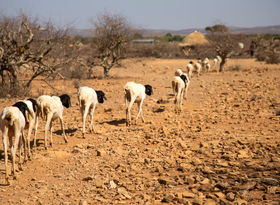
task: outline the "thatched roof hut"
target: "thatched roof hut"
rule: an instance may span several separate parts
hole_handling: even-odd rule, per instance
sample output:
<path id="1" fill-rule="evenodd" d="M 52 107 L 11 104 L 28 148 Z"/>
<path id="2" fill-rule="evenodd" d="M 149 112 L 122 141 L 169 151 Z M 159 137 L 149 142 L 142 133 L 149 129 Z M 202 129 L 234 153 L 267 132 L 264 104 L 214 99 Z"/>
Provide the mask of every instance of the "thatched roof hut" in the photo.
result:
<path id="1" fill-rule="evenodd" d="M 208 41 L 202 33 L 196 31 L 188 35 L 183 39 L 182 43 L 179 44 L 179 46 L 184 47 L 192 47 L 196 45 L 205 45 L 209 43 Z"/>

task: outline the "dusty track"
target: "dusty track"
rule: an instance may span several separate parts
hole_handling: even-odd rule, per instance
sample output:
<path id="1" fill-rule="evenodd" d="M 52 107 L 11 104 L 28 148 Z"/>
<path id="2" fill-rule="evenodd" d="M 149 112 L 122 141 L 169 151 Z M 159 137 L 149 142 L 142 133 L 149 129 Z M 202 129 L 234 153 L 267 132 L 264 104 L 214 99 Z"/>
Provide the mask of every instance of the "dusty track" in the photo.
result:
<path id="1" fill-rule="evenodd" d="M 73 85 L 73 81 L 58 80 L 50 82 L 54 89 L 39 81 L 34 82 L 32 92 L 35 97 L 39 94 L 56 94 L 69 93 L 72 98 L 72 107 L 64 111 L 65 126 L 69 137 L 69 143 L 65 145 L 58 122 L 54 123 L 54 146 L 47 151 L 43 147 L 43 124 L 41 119 L 39 126 L 38 141 L 39 147 L 33 155 L 33 159 L 24 165 L 24 170 L 18 173 L 18 180 L 12 180 L 12 186 L 4 186 L 4 170 L 3 145 L 0 146 L 0 204 L 76 204 L 81 203 L 96 204 L 154 204 L 165 202 L 172 204 L 178 203 L 209 204 L 278 204 L 280 196 L 280 118 L 275 112 L 280 109 L 280 67 L 276 65 L 268 65 L 252 60 L 229 60 L 224 73 L 211 72 L 192 78 L 187 98 L 184 102 L 183 111 L 180 115 L 174 114 L 174 104 L 172 100 L 171 80 L 175 70 L 180 67 L 185 68 L 187 60 L 134 59 L 125 61 L 122 66 L 111 71 L 113 78 L 105 79 L 81 80 L 80 84 L 104 91 L 108 100 L 103 104 L 98 104 L 94 119 L 94 124 L 98 134 L 86 133 L 86 139 L 82 139 L 81 129 L 82 125 L 77 99 L 77 91 Z M 146 125 L 139 120 L 137 124 L 130 127 L 125 126 L 125 117 L 123 87 L 126 82 L 131 81 L 150 84 L 154 87 L 154 95 L 146 98 L 143 107 Z M 0 109 L 13 103 L 19 99 L 0 99 Z M 240 69 L 236 71 L 228 71 L 237 64 Z M 101 75 L 101 71 L 97 70 L 95 75 Z"/>

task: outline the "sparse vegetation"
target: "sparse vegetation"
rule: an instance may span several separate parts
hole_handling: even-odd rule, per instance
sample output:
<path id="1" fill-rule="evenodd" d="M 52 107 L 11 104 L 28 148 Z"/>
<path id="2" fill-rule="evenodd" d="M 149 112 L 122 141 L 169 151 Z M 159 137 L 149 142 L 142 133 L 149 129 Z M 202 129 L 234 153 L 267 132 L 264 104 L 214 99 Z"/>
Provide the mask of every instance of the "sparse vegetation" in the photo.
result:
<path id="1" fill-rule="evenodd" d="M 127 57 L 146 57 L 165 58 L 184 58 L 184 54 L 182 53 L 180 49 L 176 43 L 166 42 L 157 42 L 153 44 L 130 44 L 127 50 L 126 58 Z"/>
<path id="2" fill-rule="evenodd" d="M 170 33 L 168 33 L 164 36 L 160 37 L 156 37 L 155 40 L 163 42 L 180 42 L 182 41 L 184 37 L 179 35 L 173 35 Z"/>
<path id="3" fill-rule="evenodd" d="M 258 35 L 256 38 L 256 48 L 255 55 L 258 61 L 264 61 L 269 64 L 276 64 L 280 63 L 280 39 L 277 37 L 272 36 L 269 38 L 266 36 Z"/>
<path id="4" fill-rule="evenodd" d="M 97 51 L 97 55 L 92 59 L 91 58 L 91 63 L 96 66 L 101 66 L 104 70 L 104 76 L 107 77 L 109 76 L 109 72 L 111 68 L 119 64 L 121 59 L 123 59 L 126 51 L 127 44 L 132 38 L 133 34 L 132 29 L 128 22 L 126 18 L 120 15 L 116 15 L 110 14 L 105 13 L 105 14 L 100 15 L 97 19 L 92 22 L 94 27 L 94 40 L 92 46 Z"/>
<path id="5" fill-rule="evenodd" d="M 20 97 L 24 97 L 30 94 L 30 87 L 27 87 L 23 86 L 21 82 L 20 82 L 16 84 L 5 84 L 1 86 L 0 93 L 0 98 Z"/>
<path id="6" fill-rule="evenodd" d="M 228 27 L 222 24 L 214 24 L 216 25 L 206 27 L 205 29 L 207 32 L 216 33 L 223 33 L 228 32 L 229 28 L 228 30 Z"/>
<path id="7" fill-rule="evenodd" d="M 24 91 L 31 86 L 32 81 L 40 76 L 47 76 L 58 72 L 59 69 L 73 60 L 68 54 L 73 52 L 68 46 L 71 40 L 67 35 L 67 30 L 56 29 L 51 23 L 48 23 L 43 26 L 39 25 L 36 20 L 33 20 L 22 14 L 17 17 L 11 18 L 4 16 L 0 17 L 0 68 L 1 84 L 13 88 L 20 89 L 21 86 Z M 25 83 L 20 82 L 22 73 L 28 74 L 28 79 Z"/>

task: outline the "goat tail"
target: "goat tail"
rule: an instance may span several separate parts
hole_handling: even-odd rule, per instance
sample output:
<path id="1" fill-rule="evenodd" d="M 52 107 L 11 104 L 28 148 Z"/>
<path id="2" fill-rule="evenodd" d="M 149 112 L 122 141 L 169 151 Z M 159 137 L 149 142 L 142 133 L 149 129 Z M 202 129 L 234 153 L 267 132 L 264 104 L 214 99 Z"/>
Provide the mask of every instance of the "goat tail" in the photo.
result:
<path id="1" fill-rule="evenodd" d="M 12 126 L 13 124 L 13 117 L 12 113 L 8 111 L 7 113 L 6 111 L 6 113 L 2 115 L 2 121 L 7 123 L 8 125 Z"/>
<path id="2" fill-rule="evenodd" d="M 125 87 L 124 89 L 125 95 L 125 101 L 129 101 L 130 103 L 131 99 L 131 94 L 129 89 Z"/>
<path id="3" fill-rule="evenodd" d="M 178 92 L 178 83 L 177 83 L 174 81 L 172 81 L 172 88 L 174 93 Z"/>
<path id="4" fill-rule="evenodd" d="M 38 109 L 37 116 L 40 116 L 43 120 L 44 118 L 44 104 L 43 106 L 41 101 L 39 104 L 38 102 Z"/>
<path id="5" fill-rule="evenodd" d="M 79 106 L 82 107 L 85 105 L 85 101 L 82 99 L 81 98 L 79 95 L 78 98 Z"/>

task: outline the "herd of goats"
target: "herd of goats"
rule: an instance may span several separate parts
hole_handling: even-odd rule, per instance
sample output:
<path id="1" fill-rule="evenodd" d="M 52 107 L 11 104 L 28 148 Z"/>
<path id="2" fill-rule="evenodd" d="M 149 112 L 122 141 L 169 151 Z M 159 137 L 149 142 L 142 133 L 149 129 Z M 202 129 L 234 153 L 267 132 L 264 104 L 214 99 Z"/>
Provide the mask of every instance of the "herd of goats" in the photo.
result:
<path id="1" fill-rule="evenodd" d="M 0 127 L 2 132 L 2 136 L 5 159 L 5 175 L 6 183 L 9 184 L 8 165 L 8 139 L 11 151 L 12 167 L 11 173 L 14 179 L 16 178 L 15 171 L 15 161 L 17 148 L 19 151 L 19 160 L 18 164 L 19 170 L 22 170 L 22 163 L 21 157 L 23 151 L 24 155 L 24 162 L 31 158 L 30 141 L 31 134 L 34 129 L 34 140 L 33 149 L 36 149 L 36 139 L 39 117 L 40 117 L 46 121 L 44 133 L 44 143 L 45 149 L 48 149 L 47 143 L 48 139 L 47 135 L 50 130 L 50 146 L 52 146 L 52 122 L 58 118 L 60 121 L 61 127 L 65 142 L 68 142 L 63 123 L 63 107 L 69 108 L 71 105 L 70 95 L 64 94 L 60 96 L 56 96 L 42 95 L 35 100 L 31 98 L 17 102 L 13 105 L 4 108 L 0 116 Z M 172 81 L 172 86 L 175 96 L 175 112 L 179 113 L 182 108 L 183 99 L 186 95 L 192 74 L 195 73 L 199 76 L 202 70 L 210 71 L 210 63 L 207 57 L 203 61 L 199 60 L 194 64 L 191 60 L 187 65 L 185 74 L 181 69 L 177 69 Z M 90 131 L 94 133 L 93 122 L 93 115 L 97 104 L 102 103 L 106 100 L 105 93 L 99 90 L 97 91 L 91 88 L 85 86 L 78 89 L 78 97 L 80 109 L 82 116 L 83 126 L 82 130 L 83 138 L 85 138 L 85 130 L 86 118 L 89 113 L 90 116 Z M 144 85 L 133 82 L 128 82 L 124 87 L 126 110 L 126 124 L 127 126 L 131 125 L 131 109 L 135 101 L 138 105 L 138 112 L 136 118 L 136 122 L 141 114 L 142 121 L 145 122 L 143 115 L 142 105 L 147 94 L 150 96 L 153 92 L 152 85 Z M 220 57 L 218 55 L 213 61 L 215 66 L 221 61 Z M 24 135 L 24 130 L 27 130 L 27 136 Z"/>

